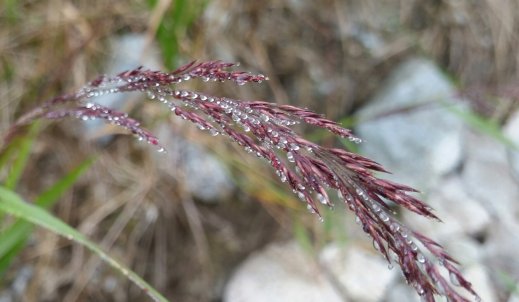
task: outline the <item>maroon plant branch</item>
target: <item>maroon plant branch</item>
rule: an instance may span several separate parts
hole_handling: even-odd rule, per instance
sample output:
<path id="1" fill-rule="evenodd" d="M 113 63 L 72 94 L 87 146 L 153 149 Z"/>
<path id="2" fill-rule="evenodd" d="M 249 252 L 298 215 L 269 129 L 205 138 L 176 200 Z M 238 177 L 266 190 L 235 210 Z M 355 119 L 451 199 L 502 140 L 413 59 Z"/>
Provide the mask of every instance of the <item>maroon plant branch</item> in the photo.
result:
<path id="1" fill-rule="evenodd" d="M 73 117 L 85 120 L 92 119 L 101 119 L 124 128 L 146 142 L 158 146 L 158 139 L 128 115 L 95 103 L 92 98 L 105 94 L 132 91 L 146 92 L 150 98 L 162 102 L 176 115 L 195 124 L 200 130 L 207 130 L 213 137 L 220 134 L 228 137 L 247 151 L 265 160 L 272 166 L 282 182 L 287 182 L 299 199 L 306 204 L 309 211 L 316 214 L 322 219 L 319 208 L 323 206 L 334 207 L 327 193 L 335 189 L 340 200 L 355 214 L 357 222 L 372 239 L 374 247 L 384 256 L 391 266 L 395 263 L 400 267 L 407 282 L 427 301 L 434 301 L 434 295 L 442 295 L 453 301 L 469 301 L 454 288 L 462 287 L 473 295 L 477 301 L 478 296 L 469 283 L 455 266 L 457 262 L 436 242 L 402 225 L 388 205 L 388 200 L 422 216 L 439 219 L 425 203 L 407 193 L 417 192 L 412 188 L 375 177 L 374 172 L 387 172 L 381 165 L 365 157 L 340 149 L 322 147 L 303 138 L 293 130 L 292 126 L 302 123 L 326 129 L 343 138 L 359 143 L 360 139 L 352 135 L 351 131 L 309 110 L 287 105 L 279 105 L 262 101 L 248 101 L 212 96 L 192 91 L 175 89 L 182 82 L 197 78 L 207 81 L 231 81 L 240 85 L 252 82 L 262 82 L 267 77 L 240 71 L 227 71 L 235 64 L 216 61 L 198 63 L 192 62 L 170 73 L 146 70 L 139 68 L 121 73 L 114 77 L 101 76 L 74 94 L 67 95 L 53 99 L 20 118 L 14 128 L 38 118 L 60 119 L 66 117 Z M 443 269 L 451 276 L 446 279 L 439 271 Z"/>

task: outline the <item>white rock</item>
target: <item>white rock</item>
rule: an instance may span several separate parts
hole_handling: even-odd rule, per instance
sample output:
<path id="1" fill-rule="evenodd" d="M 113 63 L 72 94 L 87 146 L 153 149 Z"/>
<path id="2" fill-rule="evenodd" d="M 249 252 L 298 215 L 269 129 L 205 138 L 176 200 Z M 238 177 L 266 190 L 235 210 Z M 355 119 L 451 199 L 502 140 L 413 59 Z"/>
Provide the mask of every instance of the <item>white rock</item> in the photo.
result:
<path id="1" fill-rule="evenodd" d="M 519 243 L 519 226 L 518 222 L 513 225 L 504 225 L 497 222 L 493 224 L 488 233 L 484 251 L 486 256 L 486 263 L 491 267 L 493 272 L 499 272 L 515 278 L 519 275 L 519 263 L 518 259 Z M 500 281 L 499 275 L 496 275 L 494 279 Z M 505 286 L 507 284 L 501 284 Z"/>
<path id="2" fill-rule="evenodd" d="M 465 140 L 467 148 L 466 160 L 462 172 L 463 185 L 465 189 L 473 199 L 477 200 L 488 212 L 502 224 L 509 225 L 517 223 L 517 217 L 519 217 L 519 186 L 513 177 L 507 157 L 506 149 L 504 145 L 489 137 L 482 134 L 469 132 L 465 136 Z"/>
<path id="3" fill-rule="evenodd" d="M 169 126 L 165 125 L 161 125 L 157 131 L 157 136 L 161 139 L 161 143 L 167 150 L 167 154 L 157 153 L 155 156 L 156 160 L 160 161 L 159 168 L 171 176 L 179 180 L 180 183 L 184 184 L 188 192 L 193 196 L 206 203 L 213 203 L 225 199 L 231 195 L 235 187 L 235 185 L 229 172 L 224 164 L 214 156 L 199 146 L 176 134 L 171 132 Z"/>
<path id="4" fill-rule="evenodd" d="M 419 297 L 414 289 L 407 285 L 402 283 L 398 283 L 390 288 L 387 293 L 386 296 L 386 302 L 420 302 L 420 297 Z"/>
<path id="5" fill-rule="evenodd" d="M 350 300 L 362 302 L 379 301 L 383 298 L 388 287 L 398 274 L 396 269 L 390 270 L 382 257 L 374 252 L 364 250 L 354 245 L 343 247 L 331 244 L 323 249 L 319 256 L 319 266 L 295 241 L 283 244 L 272 244 L 265 249 L 252 255 L 239 267 L 230 280 L 224 291 L 224 301 L 228 302 L 249 301 L 247 302 L 264 301 L 274 302 L 279 301 L 325 301 L 329 302 Z"/>
<path id="6" fill-rule="evenodd" d="M 386 261 L 379 255 L 374 252 L 368 251 L 356 246 L 349 246 L 345 249 L 333 244 L 326 247 L 321 254 L 321 261 L 333 272 L 337 279 L 345 289 L 348 296 L 355 301 L 361 301 L 372 302 L 379 301 L 383 298 L 388 287 L 397 275 L 397 269 L 390 270 Z"/>
<path id="7" fill-rule="evenodd" d="M 510 118 L 503 130 L 505 135 L 510 141 L 514 143 L 516 148 L 519 148 L 519 111 L 516 111 Z M 517 180 L 519 177 L 519 151 L 512 148 L 508 148 L 507 153 L 508 151 L 508 159 L 511 166 L 513 170 L 514 176 Z"/>
<path id="8" fill-rule="evenodd" d="M 422 189 L 426 189 L 444 175 L 454 170 L 460 164 L 462 151 L 461 138 L 462 121 L 446 108 L 454 104 L 454 89 L 449 81 L 431 61 L 423 59 L 414 59 L 404 63 L 393 72 L 385 84 L 376 95 L 359 113 L 360 122 L 356 129 L 360 137 L 366 141 L 360 146 L 363 153 L 384 165 L 390 170 L 396 172 L 397 176 L 392 178 Z"/>
<path id="9" fill-rule="evenodd" d="M 297 301 L 304 302 L 322 301 L 335 302 L 344 301 L 336 291 L 308 254 L 295 242 L 291 242 L 283 244 L 272 244 L 265 249 L 252 255 L 239 267 L 230 280 L 224 291 L 223 302 L 262 302 L 266 301 L 273 302 Z"/>
<path id="10" fill-rule="evenodd" d="M 464 191 L 461 180 L 459 176 L 450 176 L 439 181 L 431 190 L 426 199 L 429 205 L 435 209 L 435 213 L 442 221 L 441 223 L 419 216 L 414 213 L 406 210 L 403 215 L 406 222 L 413 228 L 419 230 L 425 234 L 438 240 L 447 239 L 454 237 L 459 238 L 465 235 L 473 235 L 484 231 L 491 224 L 491 218 L 488 212 L 478 201 L 472 198 Z"/>
<path id="11" fill-rule="evenodd" d="M 466 279 L 470 281 L 473 287 L 484 302 L 490 302 L 497 301 L 497 296 L 495 290 L 492 286 L 491 280 L 486 269 L 483 265 L 480 264 L 472 266 L 463 272 Z"/>

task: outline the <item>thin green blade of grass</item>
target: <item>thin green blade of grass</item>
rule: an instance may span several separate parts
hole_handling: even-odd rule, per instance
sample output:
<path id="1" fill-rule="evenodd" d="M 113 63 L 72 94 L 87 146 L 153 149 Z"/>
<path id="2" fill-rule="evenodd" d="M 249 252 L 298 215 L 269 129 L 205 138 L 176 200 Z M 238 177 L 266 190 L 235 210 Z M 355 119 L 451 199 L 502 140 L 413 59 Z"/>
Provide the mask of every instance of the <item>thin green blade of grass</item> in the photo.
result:
<path id="1" fill-rule="evenodd" d="M 22 138 L 20 142 L 16 151 L 17 155 L 6 178 L 4 185 L 6 188 L 13 189 L 16 187 L 21 176 L 26 167 L 31 150 L 34 139 L 38 131 L 38 122 L 30 126 L 29 132 L 26 136 Z"/>
<path id="2" fill-rule="evenodd" d="M 84 161 L 48 189 L 38 196 L 35 201 L 35 204 L 46 208 L 54 204 L 61 195 L 77 182 L 78 178 L 86 172 L 94 162 L 96 158 L 91 158 Z"/>
<path id="3" fill-rule="evenodd" d="M 8 146 L 0 151 L 0 169 L 3 169 L 12 158 L 19 147 L 19 143 L 20 144 L 22 139 L 20 138 L 15 138 Z"/>
<path id="4" fill-rule="evenodd" d="M 497 140 L 506 146 L 511 148 L 519 152 L 519 146 L 503 134 L 503 133 L 499 124 L 492 120 L 479 115 L 473 111 L 467 110 L 463 110 L 457 107 L 453 106 L 447 106 L 446 108 L 461 119 L 467 124 L 476 130 L 485 134 Z"/>
<path id="5" fill-rule="evenodd" d="M 2 276 L 10 265 L 12 261 L 13 255 L 17 255 L 24 247 L 32 231 L 32 225 L 22 219 L 14 223 L 0 233 L 0 276 Z M 77 180 L 93 163 L 94 158 L 86 160 L 63 177 L 53 185 L 37 197 L 35 203 L 36 205 L 44 208 L 48 208 L 55 204 L 57 201 Z"/>
<path id="6" fill-rule="evenodd" d="M 20 197 L 10 190 L 4 187 L 0 187 L 0 211 L 7 213 L 49 230 L 54 233 L 65 237 L 85 247 L 97 255 L 115 269 L 144 291 L 147 295 L 155 301 L 168 301 L 168 300 L 130 269 L 113 258 L 94 243 L 87 239 L 84 235 L 38 206 L 32 205 L 23 201 Z"/>

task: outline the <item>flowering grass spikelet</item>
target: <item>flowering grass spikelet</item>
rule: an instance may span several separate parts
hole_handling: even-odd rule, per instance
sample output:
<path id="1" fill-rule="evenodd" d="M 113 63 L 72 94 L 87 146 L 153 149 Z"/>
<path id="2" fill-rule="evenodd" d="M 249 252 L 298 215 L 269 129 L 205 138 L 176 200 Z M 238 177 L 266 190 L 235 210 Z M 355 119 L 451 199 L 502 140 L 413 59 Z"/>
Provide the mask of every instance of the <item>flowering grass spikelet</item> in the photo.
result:
<path id="1" fill-rule="evenodd" d="M 75 93 L 57 97 L 23 115 L 11 129 L 11 135 L 21 126 L 39 118 L 58 119 L 69 117 L 85 120 L 100 119 L 126 129 L 140 139 L 156 146 L 160 150 L 164 150 L 156 137 L 128 115 L 95 103 L 92 99 L 102 94 L 136 91 L 145 92 L 150 99 L 161 102 L 170 109 L 173 114 L 193 123 L 200 129 L 214 136 L 219 135 L 226 136 L 249 152 L 267 161 L 272 167 L 282 182 L 286 182 L 311 213 L 315 213 L 321 219 L 320 206 L 334 207 L 328 193 L 335 190 L 339 198 L 355 216 L 363 231 L 371 237 L 374 247 L 388 262 L 390 267 L 399 266 L 406 280 L 425 301 L 433 302 L 435 295 L 445 296 L 449 301 L 470 301 L 456 289 L 461 287 L 470 293 L 478 300 L 478 295 L 456 266 L 457 262 L 436 242 L 406 227 L 395 216 L 388 202 L 392 202 L 419 215 L 439 220 L 428 205 L 409 194 L 417 190 L 376 177 L 373 172 L 387 172 L 380 164 L 363 156 L 341 149 L 324 147 L 307 140 L 293 130 L 295 124 L 304 124 L 325 129 L 338 136 L 359 144 L 360 139 L 354 136 L 350 130 L 312 111 L 289 105 L 283 105 L 262 101 L 249 101 L 209 95 L 196 91 L 177 89 L 179 83 L 196 79 L 204 81 L 230 81 L 240 85 L 251 83 L 260 83 L 268 78 L 262 74 L 257 75 L 242 71 L 228 71 L 235 64 L 218 61 L 192 62 L 172 72 L 153 71 L 139 68 L 123 72 L 113 77 L 100 76 Z"/>

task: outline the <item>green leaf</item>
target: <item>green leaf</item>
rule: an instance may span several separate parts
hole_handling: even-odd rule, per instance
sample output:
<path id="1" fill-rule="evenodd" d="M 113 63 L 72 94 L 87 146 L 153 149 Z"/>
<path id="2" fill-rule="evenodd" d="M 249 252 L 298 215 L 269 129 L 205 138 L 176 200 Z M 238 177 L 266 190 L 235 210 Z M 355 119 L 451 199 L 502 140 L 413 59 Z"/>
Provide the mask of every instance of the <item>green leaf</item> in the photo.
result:
<path id="1" fill-rule="evenodd" d="M 162 295 L 131 270 L 111 257 L 94 243 L 88 240 L 84 235 L 52 215 L 43 209 L 25 202 L 17 195 L 10 190 L 4 187 L 0 187 L 0 211 L 10 214 L 49 230 L 56 234 L 63 236 L 80 244 L 92 251 L 114 268 L 125 276 L 132 282 L 142 289 L 147 295 L 155 301 L 168 301 Z"/>
<path id="2" fill-rule="evenodd" d="M 10 264 L 13 257 L 19 253 L 25 246 L 25 244 L 32 231 L 32 225 L 25 221 L 21 220 L 11 225 L 0 234 L 0 276 L 6 271 Z M 91 166 L 95 159 L 88 159 L 82 163 L 57 182 L 43 193 L 36 198 L 35 204 L 41 207 L 48 208 L 54 204 L 64 192 L 68 190 L 87 169 Z"/>

